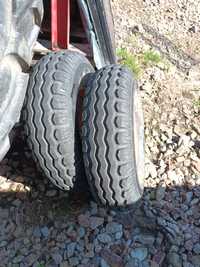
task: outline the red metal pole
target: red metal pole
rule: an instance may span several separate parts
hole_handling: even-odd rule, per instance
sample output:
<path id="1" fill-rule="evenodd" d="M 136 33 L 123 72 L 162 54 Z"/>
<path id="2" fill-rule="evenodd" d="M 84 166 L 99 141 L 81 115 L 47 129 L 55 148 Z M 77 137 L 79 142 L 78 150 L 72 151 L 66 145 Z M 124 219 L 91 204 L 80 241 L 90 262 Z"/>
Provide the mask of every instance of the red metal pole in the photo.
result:
<path id="1" fill-rule="evenodd" d="M 51 36 L 52 50 L 67 49 L 68 49 L 69 45 L 70 29 L 70 0 L 51 0 Z"/>

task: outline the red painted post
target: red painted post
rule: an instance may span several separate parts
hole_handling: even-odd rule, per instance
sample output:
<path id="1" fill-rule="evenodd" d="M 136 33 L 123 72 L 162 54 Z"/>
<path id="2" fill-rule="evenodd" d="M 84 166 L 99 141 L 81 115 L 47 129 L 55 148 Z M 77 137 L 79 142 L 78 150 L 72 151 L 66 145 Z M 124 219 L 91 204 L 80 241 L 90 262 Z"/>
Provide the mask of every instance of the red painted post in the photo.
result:
<path id="1" fill-rule="evenodd" d="M 67 49 L 68 49 L 69 45 L 70 27 L 70 0 L 51 0 L 51 38 L 52 50 Z"/>

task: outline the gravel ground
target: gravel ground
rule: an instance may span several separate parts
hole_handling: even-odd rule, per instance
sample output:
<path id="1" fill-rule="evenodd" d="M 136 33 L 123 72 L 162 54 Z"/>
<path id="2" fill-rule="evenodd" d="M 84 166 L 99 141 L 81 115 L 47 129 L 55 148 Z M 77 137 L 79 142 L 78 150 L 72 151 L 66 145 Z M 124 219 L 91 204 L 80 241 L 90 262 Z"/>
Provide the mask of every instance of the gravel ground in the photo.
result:
<path id="1" fill-rule="evenodd" d="M 25 267 L 31 266 L 38 267 L 70 266 L 133 267 L 137 266 L 146 267 L 157 267 L 161 266 L 184 267 L 200 266 L 200 138 L 199 107 L 196 103 L 200 98 L 200 75 L 198 70 L 200 51 L 200 12 L 198 2 L 181 0 L 173 1 L 152 0 L 139 1 L 123 0 L 112 0 L 117 34 L 117 46 L 126 47 L 135 54 L 154 48 L 161 53 L 163 61 L 156 65 L 145 67 L 139 81 L 144 106 L 145 120 L 146 152 L 146 173 L 144 198 L 136 209 L 130 213 L 110 211 L 96 205 L 87 191 L 66 193 L 58 190 L 43 176 L 37 170 L 23 139 L 20 135 L 20 129 L 16 129 L 16 137 L 11 150 L 0 166 L 0 192 L 1 196 L 0 205 L 0 266 Z"/>

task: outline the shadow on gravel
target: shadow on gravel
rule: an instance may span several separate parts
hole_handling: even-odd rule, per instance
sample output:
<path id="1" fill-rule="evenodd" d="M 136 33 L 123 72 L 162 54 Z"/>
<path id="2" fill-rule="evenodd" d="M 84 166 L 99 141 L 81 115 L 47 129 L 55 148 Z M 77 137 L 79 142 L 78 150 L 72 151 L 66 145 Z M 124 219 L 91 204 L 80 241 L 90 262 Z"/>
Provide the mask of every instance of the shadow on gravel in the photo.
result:
<path id="1" fill-rule="evenodd" d="M 169 39 L 165 36 L 159 33 L 152 27 L 148 25 L 144 24 L 142 24 L 144 31 L 145 32 L 140 32 L 137 28 L 132 30 L 134 31 L 133 32 L 138 34 L 144 41 L 152 47 L 156 48 L 162 54 L 173 64 L 180 70 L 184 72 L 189 70 L 192 67 L 196 65 L 200 64 L 200 60 L 195 59 L 195 58 L 188 54 L 184 52 L 181 48 L 176 45 Z"/>
<path id="2" fill-rule="evenodd" d="M 97 223 L 96 230 L 103 217 L 103 228 L 110 221 L 114 221 L 123 225 L 123 231 L 121 239 L 113 248 L 112 253 L 107 250 L 103 249 L 102 256 L 109 262 L 119 259 L 118 265 L 114 264 L 109 266 L 124 266 L 132 247 L 136 246 L 148 248 L 148 259 L 156 264 L 151 266 L 169 266 L 167 256 L 167 254 L 176 257 L 171 259 L 173 259 L 181 264 L 182 258 L 173 254 L 176 249 L 180 247 L 184 248 L 185 242 L 184 236 L 186 232 L 195 244 L 200 238 L 200 233 L 199 229 L 200 223 L 200 206 L 198 205 L 200 196 L 200 187 L 187 188 L 186 186 L 163 188 L 146 188 L 143 200 L 139 203 L 134 211 L 126 212 L 109 211 L 98 207 L 98 210 L 91 209 L 90 202 L 92 199 L 87 186 L 75 192 L 68 193 L 57 189 L 44 177 L 38 172 L 34 163 L 31 158 L 25 143 L 19 138 L 17 138 L 7 157 L 0 165 L 0 225 L 4 230 L 8 228 L 7 238 L 12 244 L 14 235 L 16 240 L 26 238 L 31 229 L 33 232 L 35 245 L 37 240 L 38 228 L 45 232 L 47 228 L 60 233 L 58 237 L 62 240 L 63 231 L 68 234 L 63 236 L 63 243 L 68 238 L 76 240 L 77 231 L 79 224 L 88 225 L 88 220 L 94 216 L 93 223 Z M 48 253 L 45 248 L 50 242 L 48 238 L 43 241 L 43 247 L 38 258 L 43 259 Z M 91 242 L 97 235 L 93 229 L 90 229 L 87 237 L 84 242 Z M 188 242 L 185 253 L 193 258 L 192 249 Z M 51 238 L 58 238 L 51 233 Z M 3 239 L 0 234 L 0 245 Z M 0 256 L 4 251 L 0 248 Z M 35 253 L 35 249 L 30 250 Z M 93 264 L 94 267 L 100 266 Z M 49 266 L 58 266 L 56 265 L 46 265 Z"/>
<path id="3" fill-rule="evenodd" d="M 86 179 L 79 184 L 75 184 L 75 189 L 69 192 L 62 191 L 57 188 L 40 172 L 32 158 L 26 143 L 20 138 L 15 138 L 15 141 L 12 146 L 6 157 L 0 165 L 0 207 L 5 208 L 23 208 L 23 220 L 22 225 L 27 223 L 31 225 L 38 224 L 43 224 L 49 220 L 54 220 L 54 218 L 65 216 L 72 216 L 77 214 L 86 208 L 91 198 Z"/>

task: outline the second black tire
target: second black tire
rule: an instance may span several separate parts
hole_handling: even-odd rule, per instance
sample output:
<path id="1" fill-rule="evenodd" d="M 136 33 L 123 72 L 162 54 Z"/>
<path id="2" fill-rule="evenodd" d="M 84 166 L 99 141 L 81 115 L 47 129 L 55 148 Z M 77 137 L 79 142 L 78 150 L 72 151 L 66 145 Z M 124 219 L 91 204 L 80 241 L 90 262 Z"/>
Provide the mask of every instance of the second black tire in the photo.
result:
<path id="1" fill-rule="evenodd" d="M 144 140 L 143 117 L 142 110 L 139 99 L 137 84 L 133 77 L 133 73 L 126 68 L 119 65 L 112 65 L 102 69 L 95 74 L 88 84 L 85 93 L 83 105 L 83 121 L 82 130 L 83 154 L 86 172 L 94 197 L 98 199 L 100 203 L 112 207 L 129 207 L 136 203 L 141 197 L 143 192 L 144 164 Z"/>
<path id="2" fill-rule="evenodd" d="M 73 187 L 74 181 L 78 171 L 81 169 L 81 153 L 75 153 L 76 139 L 76 133 L 75 129 L 76 119 L 76 104 L 80 86 L 82 81 L 86 74 L 93 72 L 93 68 L 87 59 L 79 53 L 68 51 L 61 51 L 48 54 L 41 59 L 34 67 L 30 77 L 25 104 L 24 115 L 25 127 L 30 147 L 36 159 L 48 178 L 57 186 L 63 190 L 67 190 Z"/>

